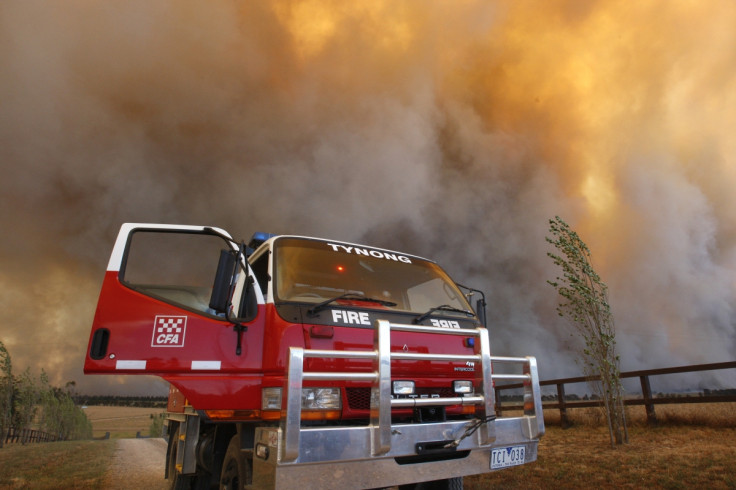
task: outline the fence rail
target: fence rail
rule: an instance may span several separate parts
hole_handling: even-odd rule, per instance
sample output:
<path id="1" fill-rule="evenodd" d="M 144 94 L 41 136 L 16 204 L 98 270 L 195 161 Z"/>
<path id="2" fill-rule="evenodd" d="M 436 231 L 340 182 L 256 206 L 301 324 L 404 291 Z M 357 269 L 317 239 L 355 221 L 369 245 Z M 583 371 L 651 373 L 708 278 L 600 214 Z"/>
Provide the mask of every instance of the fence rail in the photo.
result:
<path id="1" fill-rule="evenodd" d="M 736 369 L 736 361 L 673 367 L 668 368 L 631 371 L 619 373 L 621 378 L 639 378 L 642 391 L 642 398 L 628 398 L 624 400 L 625 405 L 637 405 L 646 407 L 647 422 L 653 424 L 657 422 L 655 408 L 656 404 L 705 403 L 736 402 L 736 395 L 680 396 L 673 396 L 653 397 L 649 377 L 655 376 L 694 372 L 730 369 Z M 580 377 L 566 378 L 540 381 L 540 386 L 557 386 L 557 401 L 543 401 L 543 409 L 558 409 L 560 413 L 560 419 L 563 426 L 569 425 L 566 409 L 602 406 L 602 400 L 566 400 L 565 385 L 600 380 L 599 376 L 588 377 L 582 376 Z M 514 383 L 495 386 L 496 402 L 496 411 L 498 415 L 504 410 L 514 410 L 523 409 L 523 405 L 501 405 L 501 391 L 523 388 L 523 383 Z"/>
<path id="2" fill-rule="evenodd" d="M 13 444 L 18 443 L 23 444 L 45 442 L 54 442 L 59 440 L 59 435 L 33 429 L 18 429 L 11 427 L 7 431 L 6 433 L 2 435 L 4 444 Z"/>

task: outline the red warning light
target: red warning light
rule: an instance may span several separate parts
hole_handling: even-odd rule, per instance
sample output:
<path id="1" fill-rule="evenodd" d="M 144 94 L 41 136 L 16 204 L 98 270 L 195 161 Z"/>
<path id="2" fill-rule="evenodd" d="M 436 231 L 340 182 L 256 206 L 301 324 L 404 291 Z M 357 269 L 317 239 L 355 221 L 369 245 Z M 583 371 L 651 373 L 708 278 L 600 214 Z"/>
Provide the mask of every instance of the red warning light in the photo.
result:
<path id="1" fill-rule="evenodd" d="M 339 272 L 341 273 L 345 271 L 345 267 L 341 265 L 337 265 L 336 268 L 337 272 Z"/>

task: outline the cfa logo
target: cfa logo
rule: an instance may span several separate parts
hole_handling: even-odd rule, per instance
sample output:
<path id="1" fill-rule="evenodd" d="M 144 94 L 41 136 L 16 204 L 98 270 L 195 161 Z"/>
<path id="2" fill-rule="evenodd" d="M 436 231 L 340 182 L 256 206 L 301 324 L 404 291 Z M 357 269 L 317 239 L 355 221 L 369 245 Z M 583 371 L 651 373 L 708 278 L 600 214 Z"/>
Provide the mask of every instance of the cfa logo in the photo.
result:
<path id="1" fill-rule="evenodd" d="M 151 347 L 183 347 L 185 335 L 187 318 L 186 316 L 156 316 L 155 319 Z"/>

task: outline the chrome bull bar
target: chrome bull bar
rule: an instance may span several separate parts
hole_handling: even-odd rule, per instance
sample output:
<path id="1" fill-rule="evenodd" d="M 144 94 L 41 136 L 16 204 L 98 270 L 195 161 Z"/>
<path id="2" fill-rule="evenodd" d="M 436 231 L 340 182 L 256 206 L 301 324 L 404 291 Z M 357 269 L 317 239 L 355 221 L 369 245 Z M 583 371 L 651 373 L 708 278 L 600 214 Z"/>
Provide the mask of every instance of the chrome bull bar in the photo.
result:
<path id="1" fill-rule="evenodd" d="M 369 447 L 362 453 L 351 456 L 371 458 L 402 455 L 396 451 L 408 454 L 414 451 L 408 447 L 392 449 L 392 437 L 410 428 L 405 424 L 391 427 L 391 408 L 407 407 L 465 405 L 476 405 L 476 422 L 482 421 L 472 441 L 464 441 L 462 447 L 472 449 L 491 446 L 496 439 L 494 380 L 522 382 L 524 386 L 525 414 L 513 419 L 527 441 L 542 436 L 544 429 L 541 397 L 536 361 L 534 357 L 491 357 L 488 333 L 486 328 L 470 329 L 398 324 L 393 324 L 385 320 L 376 320 L 374 324 L 374 349 L 370 351 L 345 351 L 290 348 L 286 394 L 286 413 L 281 425 L 282 444 L 279 459 L 280 463 L 308 462 L 299 457 L 303 434 L 310 436 L 309 441 L 340 428 L 301 428 L 301 392 L 304 381 L 330 380 L 335 381 L 368 381 L 372 383 L 370 411 L 370 425 L 361 429 L 369 431 Z M 480 392 L 470 396 L 431 398 L 392 399 L 391 364 L 393 360 L 465 362 L 480 363 L 480 372 L 476 371 L 476 379 L 480 379 Z M 391 331 L 459 336 L 476 338 L 474 355 L 465 355 L 397 352 L 390 352 Z M 304 361 L 308 358 L 356 359 L 373 359 L 373 370 L 368 372 L 304 372 Z M 437 426 L 435 433 L 457 437 L 456 443 L 466 436 L 460 436 L 473 421 L 468 420 L 422 424 L 424 430 Z M 492 374 L 492 363 L 523 364 L 523 374 Z M 355 432 L 356 428 L 351 426 L 350 431 Z"/>

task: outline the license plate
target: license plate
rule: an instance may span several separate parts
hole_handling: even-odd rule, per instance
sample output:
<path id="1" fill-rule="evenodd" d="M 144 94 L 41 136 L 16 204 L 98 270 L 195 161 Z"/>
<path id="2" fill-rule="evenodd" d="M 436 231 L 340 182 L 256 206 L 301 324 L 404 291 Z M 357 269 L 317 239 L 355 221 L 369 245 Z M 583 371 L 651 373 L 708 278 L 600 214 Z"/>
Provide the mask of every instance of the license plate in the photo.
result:
<path id="1" fill-rule="evenodd" d="M 491 469 L 499 469 L 524 464 L 525 460 L 525 446 L 511 446 L 507 447 L 493 448 L 491 454 L 491 463 L 490 465 Z"/>

